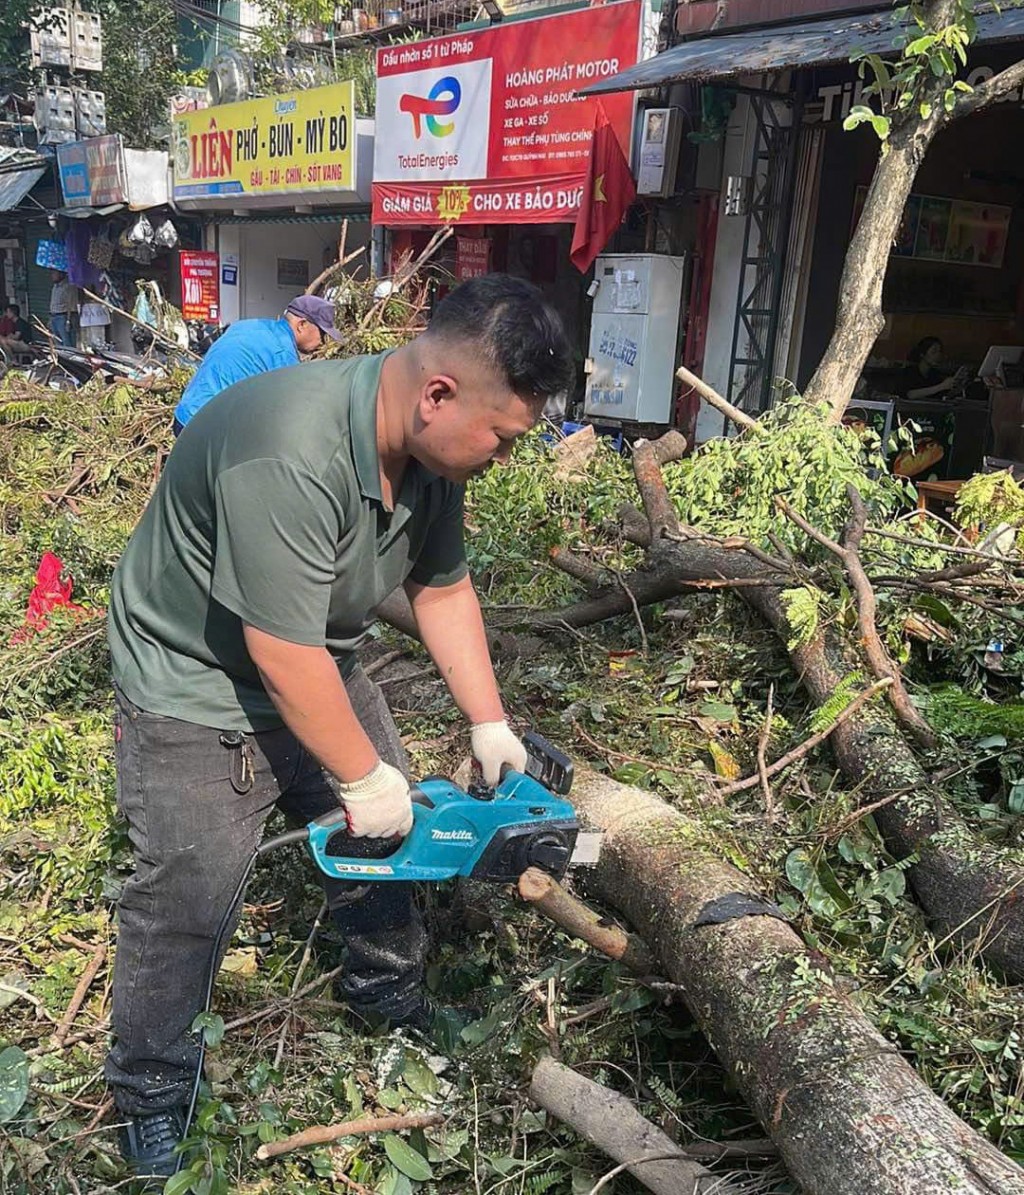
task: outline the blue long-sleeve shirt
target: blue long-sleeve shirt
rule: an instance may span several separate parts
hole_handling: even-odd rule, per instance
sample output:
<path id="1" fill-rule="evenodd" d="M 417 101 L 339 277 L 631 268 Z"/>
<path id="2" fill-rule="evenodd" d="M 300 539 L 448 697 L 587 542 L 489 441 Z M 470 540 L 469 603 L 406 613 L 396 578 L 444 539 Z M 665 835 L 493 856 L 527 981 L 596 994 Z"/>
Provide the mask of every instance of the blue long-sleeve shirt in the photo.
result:
<path id="1" fill-rule="evenodd" d="M 195 374 L 185 389 L 174 413 L 175 420 L 183 426 L 213 397 L 242 379 L 265 372 L 297 364 L 300 359 L 293 332 L 286 319 L 248 319 L 234 323 L 209 348 Z"/>

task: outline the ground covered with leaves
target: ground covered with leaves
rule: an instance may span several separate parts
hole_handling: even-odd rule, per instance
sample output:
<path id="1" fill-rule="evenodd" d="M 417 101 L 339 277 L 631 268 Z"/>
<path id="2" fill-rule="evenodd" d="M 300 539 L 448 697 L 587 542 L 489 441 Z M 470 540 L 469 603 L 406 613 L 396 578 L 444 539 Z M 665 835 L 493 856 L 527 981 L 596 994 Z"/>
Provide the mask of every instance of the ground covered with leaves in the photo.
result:
<path id="1" fill-rule="evenodd" d="M 829 959 L 856 1000 L 957 1112 L 1013 1157 L 1024 1162 L 1024 1082 L 1020 1062 L 1023 1000 L 967 952 L 955 954 L 931 936 L 905 885 L 906 861 L 890 858 L 856 790 L 837 776 L 826 747 L 773 781 L 778 818 L 768 821 L 758 787 L 723 797 L 721 786 L 752 772 L 771 692 L 770 759 L 805 740 L 829 715 L 810 711 L 782 644 L 729 593 L 711 589 L 587 629 L 530 635 L 529 617 L 573 600 L 573 582 L 546 562 L 548 548 L 568 545 L 611 570 L 636 562 L 636 550 L 606 529 L 623 499 L 635 500 L 627 463 L 603 447 L 575 470 L 560 467 L 549 439 L 526 442 L 510 468 L 487 475 L 471 495 L 468 545 L 489 619 L 530 644 L 499 657 L 502 688 L 518 728 L 534 727 L 580 761 L 659 794 L 696 818 L 710 846 L 775 898 L 809 943 Z M 194 1132 L 196 1162 L 166 1185 L 170 1194 L 242 1191 L 587 1195 L 612 1165 L 591 1146 L 531 1107 L 525 1094 L 534 1061 L 551 1048 L 584 1074 L 624 1093 L 681 1144 L 762 1136 L 683 1007 L 545 923 L 504 890 L 454 884 L 422 892 L 434 941 L 428 983 L 439 997 L 483 1012 L 444 1053 L 401 1035 L 376 1036 L 352 1027 L 331 991 L 340 948 L 329 923 L 313 930 L 323 898 L 299 848 L 270 856 L 259 865 L 207 1019 L 208 1078 Z M 0 1188 L 14 1192 L 104 1192 L 127 1181 L 116 1151 L 116 1117 L 102 1084 L 117 894 L 131 867 L 123 826 L 116 815 L 104 618 L 111 568 L 158 476 L 175 396 L 119 388 L 32 394 L 15 383 L 0 395 Z M 970 823 L 1009 852 L 1017 849 L 1024 818 L 1024 729 L 1012 606 L 1004 611 L 885 589 L 880 622 L 918 700 L 941 734 L 940 762 Z M 841 486 L 855 477 L 886 522 L 919 543 L 878 544 L 894 571 L 942 566 L 927 529 L 899 522 L 908 494 L 885 476 L 867 482 L 860 441 L 825 439 L 820 420 L 781 415 L 762 471 L 726 442 L 669 470 L 669 486 L 685 519 L 719 535 L 764 533 L 805 549 L 770 511 L 777 492 L 832 535 L 842 526 Z M 418 649 L 386 635 L 369 654 L 408 653 L 378 673 L 420 774 L 451 773 L 467 752 L 462 725 Z M 377 1112 L 442 1111 L 442 1128 L 344 1141 L 261 1164 L 256 1148 L 305 1127 Z M 54 614 L 45 630 L 21 633 L 35 571 L 46 550 L 62 558 L 82 611 Z M 848 617 L 840 590 L 823 583 L 797 595 L 805 627 Z M 795 1189 L 771 1159 L 741 1168 L 748 1190 L 783 1194 Z M 601 1190 L 638 1191 L 634 1180 L 622 1175 Z M 1015 495 L 1005 483 L 999 492 L 1011 523 Z"/>

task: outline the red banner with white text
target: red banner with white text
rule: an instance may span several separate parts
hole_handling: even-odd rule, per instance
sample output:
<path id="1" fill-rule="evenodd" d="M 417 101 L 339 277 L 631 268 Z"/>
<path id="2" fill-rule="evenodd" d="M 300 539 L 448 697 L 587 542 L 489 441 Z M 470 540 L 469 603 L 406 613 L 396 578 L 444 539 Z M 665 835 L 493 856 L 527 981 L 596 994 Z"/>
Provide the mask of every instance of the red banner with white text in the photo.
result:
<path id="1" fill-rule="evenodd" d="M 373 222 L 385 225 L 477 224 L 570 222 L 576 219 L 588 163 L 597 99 L 578 97 L 575 92 L 636 63 L 640 32 L 641 0 L 620 0 L 616 3 L 378 50 L 373 207 Z M 605 95 L 602 101 L 624 153 L 629 155 L 635 96 L 629 92 Z"/>

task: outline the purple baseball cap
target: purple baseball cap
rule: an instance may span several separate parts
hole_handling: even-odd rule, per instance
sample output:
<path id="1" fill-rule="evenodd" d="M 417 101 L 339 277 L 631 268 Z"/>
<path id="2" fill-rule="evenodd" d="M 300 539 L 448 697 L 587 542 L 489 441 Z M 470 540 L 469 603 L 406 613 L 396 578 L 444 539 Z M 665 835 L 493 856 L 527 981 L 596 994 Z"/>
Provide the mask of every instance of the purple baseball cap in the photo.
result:
<path id="1" fill-rule="evenodd" d="M 290 313 L 308 321 L 316 326 L 327 336 L 340 343 L 342 337 L 335 325 L 335 309 L 332 303 L 324 299 L 310 295 L 302 295 L 290 302 L 286 308 L 286 314 Z"/>

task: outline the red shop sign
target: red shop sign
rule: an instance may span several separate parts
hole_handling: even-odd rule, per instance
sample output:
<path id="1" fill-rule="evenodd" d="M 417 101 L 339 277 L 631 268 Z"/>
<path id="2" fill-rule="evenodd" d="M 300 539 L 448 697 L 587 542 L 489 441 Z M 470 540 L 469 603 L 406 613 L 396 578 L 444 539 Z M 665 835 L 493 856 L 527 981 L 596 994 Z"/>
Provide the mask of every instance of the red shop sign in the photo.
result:
<path id="1" fill-rule="evenodd" d="M 180 263 L 182 298 L 182 315 L 187 320 L 198 320 L 215 324 L 220 322 L 219 298 L 219 256 L 216 252 L 183 250 L 180 253 Z"/>
<path id="2" fill-rule="evenodd" d="M 597 99 L 578 97 L 575 92 L 634 64 L 638 58 L 641 0 L 622 0 L 616 3 L 377 50 L 377 83 L 373 197 L 373 222 L 386 225 L 456 223 L 476 224 L 565 222 L 575 220 L 587 170 Z M 607 94 L 601 99 L 624 152 L 628 158 L 635 100 L 632 92 Z"/>

